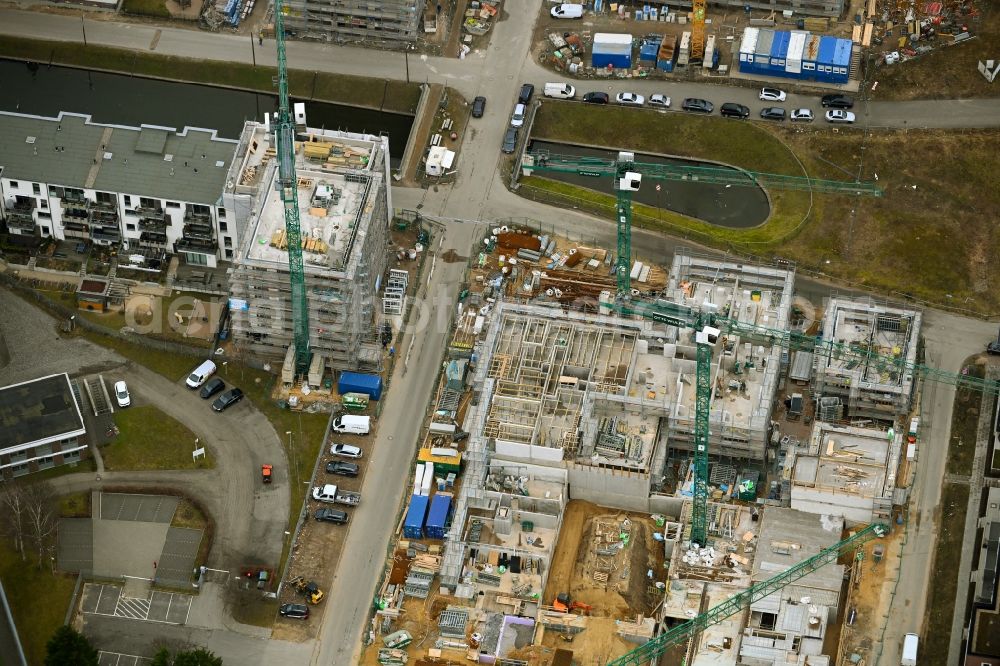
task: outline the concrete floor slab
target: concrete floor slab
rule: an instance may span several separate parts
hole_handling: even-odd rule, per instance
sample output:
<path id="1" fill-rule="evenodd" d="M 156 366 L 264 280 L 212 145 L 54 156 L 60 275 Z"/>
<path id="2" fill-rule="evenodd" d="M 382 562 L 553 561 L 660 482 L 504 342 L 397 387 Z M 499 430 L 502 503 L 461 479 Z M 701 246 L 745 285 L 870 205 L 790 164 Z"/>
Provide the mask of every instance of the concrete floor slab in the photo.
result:
<path id="1" fill-rule="evenodd" d="M 154 564 L 159 558 L 169 529 L 168 525 L 161 523 L 145 523 L 128 521 L 94 520 L 94 575 L 110 578 L 118 578 L 122 576 L 132 576 L 142 578 L 152 578 L 157 573 Z"/>
<path id="2" fill-rule="evenodd" d="M 170 527 L 167 532 L 166 539 L 159 557 L 156 573 L 156 579 L 158 583 L 175 586 L 187 586 L 194 580 L 194 570 L 195 562 L 200 546 L 203 534 L 203 530 Z"/>
<path id="3" fill-rule="evenodd" d="M 57 562 L 60 571 L 79 572 L 85 575 L 91 575 L 93 571 L 93 525 L 91 520 L 87 518 L 69 518 L 60 521 L 58 535 Z"/>
<path id="4" fill-rule="evenodd" d="M 172 519 L 179 501 L 177 497 L 157 495 L 139 495 L 108 493 L 102 493 L 98 517 L 104 520 L 114 520 L 169 523 Z"/>

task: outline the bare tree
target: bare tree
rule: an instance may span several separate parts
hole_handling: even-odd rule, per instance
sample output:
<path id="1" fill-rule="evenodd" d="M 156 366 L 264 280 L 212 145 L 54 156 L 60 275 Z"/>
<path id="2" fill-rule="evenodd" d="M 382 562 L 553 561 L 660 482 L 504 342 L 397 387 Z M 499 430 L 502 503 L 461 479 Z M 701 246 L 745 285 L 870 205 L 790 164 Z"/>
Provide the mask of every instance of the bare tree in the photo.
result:
<path id="1" fill-rule="evenodd" d="M 26 552 L 24 544 L 27 526 L 26 513 L 27 508 L 24 495 L 24 484 L 8 481 L 0 484 L 0 507 L 6 515 L 4 520 L 0 522 L 0 529 L 5 537 L 12 542 L 17 552 L 21 554 L 22 560 L 26 560 Z"/>
<path id="2" fill-rule="evenodd" d="M 57 513 L 54 507 L 54 494 L 50 485 L 45 482 L 28 484 L 23 487 L 27 528 L 26 532 L 27 538 L 38 555 L 38 568 L 42 567 L 49 546 L 56 533 L 57 527 Z"/>

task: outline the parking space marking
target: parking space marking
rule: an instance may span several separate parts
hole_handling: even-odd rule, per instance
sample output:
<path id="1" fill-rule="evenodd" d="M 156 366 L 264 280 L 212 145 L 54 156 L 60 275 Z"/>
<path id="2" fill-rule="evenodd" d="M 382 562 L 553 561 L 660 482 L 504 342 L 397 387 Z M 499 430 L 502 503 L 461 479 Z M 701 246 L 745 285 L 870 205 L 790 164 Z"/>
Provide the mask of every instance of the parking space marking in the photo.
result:
<path id="1" fill-rule="evenodd" d="M 100 666 L 149 666 L 153 659 L 141 656 L 100 650 L 98 654 Z"/>
<path id="2" fill-rule="evenodd" d="M 93 611 L 83 611 L 88 614 L 127 618 L 143 621 L 175 625 L 185 624 L 189 616 L 191 604 L 190 595 L 179 595 L 172 593 L 153 591 L 148 598 L 131 598 L 118 595 L 113 610 L 109 612 L 99 610 L 99 606 Z M 183 617 L 176 621 L 170 619 L 173 602 L 175 596 L 183 596 L 188 598 L 183 601 L 179 600 L 175 615 L 180 615 L 183 607 Z M 100 585 L 99 600 L 103 594 L 104 588 L 114 586 Z M 166 611 L 161 610 L 165 607 L 161 599 L 166 596 Z M 156 610 L 155 616 L 151 617 L 151 610 Z"/>

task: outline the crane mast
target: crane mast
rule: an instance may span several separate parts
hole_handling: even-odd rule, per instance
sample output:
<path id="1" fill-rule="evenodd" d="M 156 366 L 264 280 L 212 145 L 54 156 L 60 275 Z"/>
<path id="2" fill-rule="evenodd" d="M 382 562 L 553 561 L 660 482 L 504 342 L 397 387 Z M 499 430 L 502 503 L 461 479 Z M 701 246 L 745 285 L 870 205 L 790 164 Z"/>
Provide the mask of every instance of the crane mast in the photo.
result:
<path id="1" fill-rule="evenodd" d="M 275 0 L 275 32 L 277 48 L 279 109 L 275 127 L 276 151 L 278 159 L 278 183 L 283 206 L 286 231 L 290 279 L 295 367 L 296 376 L 308 373 L 311 358 L 310 339 L 302 246 L 297 177 L 295 167 L 295 126 L 290 109 L 282 1 Z"/>

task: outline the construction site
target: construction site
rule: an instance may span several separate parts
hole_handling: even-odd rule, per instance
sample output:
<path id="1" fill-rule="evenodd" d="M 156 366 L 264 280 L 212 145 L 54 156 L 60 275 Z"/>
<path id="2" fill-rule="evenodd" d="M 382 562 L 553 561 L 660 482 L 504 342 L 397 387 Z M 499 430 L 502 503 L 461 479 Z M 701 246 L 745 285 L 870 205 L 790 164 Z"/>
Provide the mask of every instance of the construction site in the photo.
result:
<path id="1" fill-rule="evenodd" d="M 392 209 L 389 182 L 389 150 L 387 137 L 306 128 L 304 112 L 296 109 L 295 160 L 304 270 L 308 283 L 306 294 L 312 362 L 306 380 L 313 390 L 330 385 L 334 370 L 381 370 L 382 348 L 378 337 L 382 314 L 376 295 L 388 262 L 389 213 Z M 282 380 L 287 386 L 293 382 L 295 353 L 287 235 L 281 190 L 276 184 L 279 173 L 274 136 L 266 123 L 248 122 L 244 128 L 223 196 L 227 210 L 250 211 L 237 219 L 247 219 L 233 263 L 230 304 L 233 343 L 244 352 L 283 365 Z"/>
<path id="2" fill-rule="evenodd" d="M 845 357 L 873 352 L 889 359 L 909 358 L 918 336 L 919 313 L 831 298 L 816 310 L 817 320 L 836 322 L 837 343 L 815 346 L 816 336 L 790 333 L 795 272 L 789 266 L 748 265 L 677 253 L 670 268 L 632 262 L 633 301 L 614 297 L 621 287 L 610 252 L 525 229 L 496 227 L 470 264 L 440 382 L 414 468 L 413 485 L 369 630 L 364 663 L 458 664 L 468 660 L 498 664 L 640 664 L 667 652 L 692 664 L 837 664 L 845 570 L 873 538 L 884 537 L 907 493 L 902 428 L 896 436 L 886 422 L 865 418 L 865 401 L 845 395 L 829 421 L 802 422 L 805 401 L 816 415 L 826 395 L 811 379 L 823 371 L 867 373 L 897 387 L 889 421 L 910 414 L 913 378 L 894 375 L 886 360 L 855 364 Z M 853 628 L 852 655 L 874 640 L 877 622 Z M 850 614 L 877 613 L 879 594 L 858 594 Z M 707 465 L 698 463 L 700 422 L 708 414 Z M 718 329 L 697 330 L 707 312 Z M 851 339 L 844 338 L 847 324 L 860 327 Z M 903 323 L 890 331 L 888 317 Z"/>

